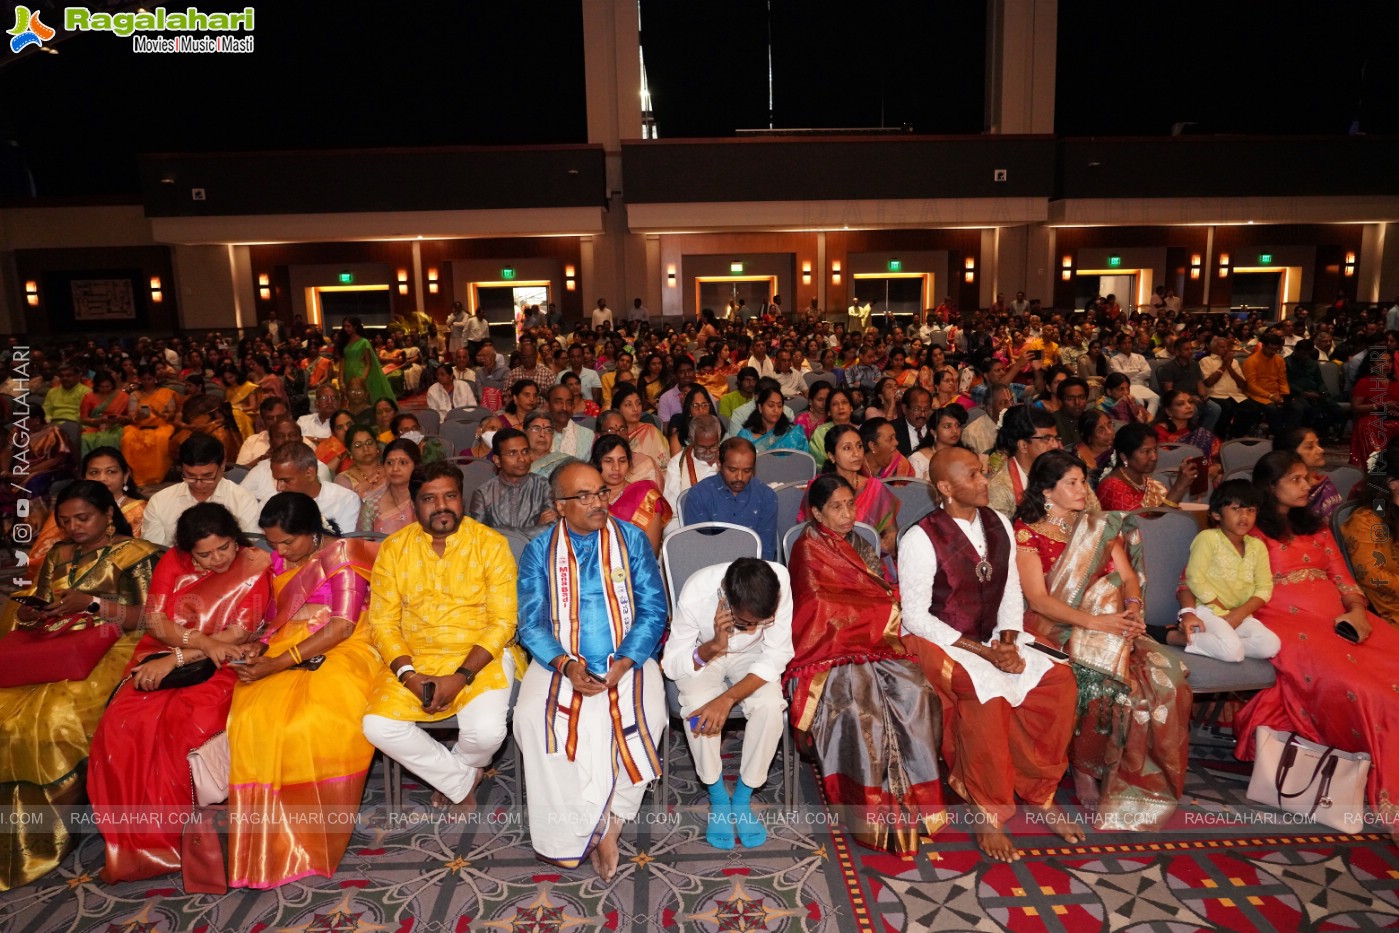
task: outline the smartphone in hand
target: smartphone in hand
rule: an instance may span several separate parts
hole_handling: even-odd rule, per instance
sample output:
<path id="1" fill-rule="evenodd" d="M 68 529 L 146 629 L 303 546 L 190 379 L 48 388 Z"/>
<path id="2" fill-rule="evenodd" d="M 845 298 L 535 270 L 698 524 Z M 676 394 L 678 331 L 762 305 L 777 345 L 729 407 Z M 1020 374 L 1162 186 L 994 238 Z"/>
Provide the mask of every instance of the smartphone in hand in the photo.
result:
<path id="1" fill-rule="evenodd" d="M 432 704 L 435 696 L 436 688 L 436 683 L 432 681 L 428 681 L 424 685 L 422 692 L 422 705 L 424 709 L 428 709 Z"/>
<path id="2" fill-rule="evenodd" d="M 605 684 L 605 678 L 597 674 L 585 665 L 583 669 L 586 677 L 596 683 L 601 684 Z"/>

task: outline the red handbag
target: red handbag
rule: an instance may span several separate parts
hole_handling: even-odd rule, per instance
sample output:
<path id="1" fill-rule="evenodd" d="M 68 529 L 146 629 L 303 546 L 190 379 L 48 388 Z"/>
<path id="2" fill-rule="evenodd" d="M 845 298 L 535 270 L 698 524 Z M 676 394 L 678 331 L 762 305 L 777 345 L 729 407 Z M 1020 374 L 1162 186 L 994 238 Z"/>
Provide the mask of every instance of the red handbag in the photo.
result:
<path id="1" fill-rule="evenodd" d="M 17 628 L 0 639 L 0 688 L 33 685 L 63 681 L 81 681 L 86 679 L 112 646 L 121 638 L 122 630 L 120 624 L 106 622 L 83 612 L 55 631 L 38 628 Z"/>

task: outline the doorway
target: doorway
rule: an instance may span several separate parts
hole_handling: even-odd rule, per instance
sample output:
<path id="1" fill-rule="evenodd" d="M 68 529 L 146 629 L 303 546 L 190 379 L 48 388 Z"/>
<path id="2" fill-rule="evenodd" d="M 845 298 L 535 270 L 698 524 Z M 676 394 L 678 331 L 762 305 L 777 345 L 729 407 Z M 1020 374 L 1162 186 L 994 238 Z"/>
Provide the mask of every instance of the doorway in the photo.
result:
<path id="1" fill-rule="evenodd" d="M 390 322 L 392 315 L 392 301 L 388 285 L 314 286 L 306 289 L 307 323 L 322 328 L 327 320 L 337 322 L 346 317 L 358 317 L 365 327 L 386 327 Z"/>
<path id="2" fill-rule="evenodd" d="M 896 324 L 905 328 L 915 327 L 920 323 L 923 310 L 932 306 L 934 278 L 932 273 L 857 273 L 853 275 L 854 285 L 852 300 L 871 307 L 870 322 L 882 324 L 886 331 Z"/>
<path id="3" fill-rule="evenodd" d="M 1265 317 L 1271 319 L 1281 319 L 1284 310 L 1293 306 L 1300 299 L 1301 267 L 1235 267 L 1231 272 L 1231 311 L 1243 313 L 1262 311 Z"/>
<path id="4" fill-rule="evenodd" d="M 1113 295 L 1126 313 L 1131 313 L 1143 305 L 1149 305 L 1150 296 L 1141 294 L 1143 283 L 1150 281 L 1149 270 L 1131 269 L 1084 269 L 1075 274 L 1075 309 L 1081 309 L 1094 297 Z"/>
<path id="5" fill-rule="evenodd" d="M 777 292 L 777 276 L 697 276 L 695 280 L 695 306 L 697 317 L 702 308 L 711 308 L 719 319 L 725 318 L 730 308 L 736 308 L 741 299 L 749 309 L 757 310 L 766 306 Z"/>
<path id="6" fill-rule="evenodd" d="M 493 334 L 499 334 L 503 337 L 508 333 L 512 344 L 518 335 L 519 325 L 523 320 L 522 301 L 524 310 L 535 304 L 546 310 L 549 302 L 551 284 L 548 280 L 528 281 L 508 281 L 493 281 L 471 282 L 467 285 L 467 303 L 470 310 L 479 313 L 487 322 Z"/>

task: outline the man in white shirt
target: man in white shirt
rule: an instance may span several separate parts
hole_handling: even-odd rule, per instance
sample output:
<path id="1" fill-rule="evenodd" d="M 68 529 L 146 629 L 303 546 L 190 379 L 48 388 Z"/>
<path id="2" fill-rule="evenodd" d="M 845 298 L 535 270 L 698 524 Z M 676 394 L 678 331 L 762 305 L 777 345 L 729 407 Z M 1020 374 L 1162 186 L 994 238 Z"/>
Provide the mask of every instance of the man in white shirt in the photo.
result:
<path id="1" fill-rule="evenodd" d="M 945 503 L 904 535 L 899 546 L 903 645 L 915 656 L 943 702 L 942 751 L 949 768 L 948 782 L 983 822 L 973 829 L 981 851 L 994 860 L 1011 863 L 1022 855 L 1003 828 L 1014 813 L 1017 793 L 1053 831 L 1069 842 L 1082 842 L 1084 833 L 1053 805 L 1053 795 L 1068 765 L 1068 748 L 1075 727 L 1076 681 L 1070 667 L 1026 646 L 1036 640 L 1022 630 L 1024 613 L 1015 541 L 1009 521 L 989 507 L 988 483 L 977 455 L 959 448 L 947 448 L 934 455 L 929 473 Z"/>
<path id="2" fill-rule="evenodd" d="M 557 384 L 550 388 L 546 397 L 550 421 L 553 428 L 552 450 L 564 453 L 577 459 L 587 461 L 590 457 L 595 435 L 591 429 L 573 420 L 574 396 L 571 388 L 563 384 Z"/>
<path id="3" fill-rule="evenodd" d="M 473 347 L 489 340 L 489 324 L 478 309 L 465 320 L 463 335 L 469 350 Z"/>
<path id="4" fill-rule="evenodd" d="M 666 472 L 664 494 L 677 518 L 681 518 L 679 505 L 680 493 L 717 472 L 719 448 L 723 435 L 722 423 L 716 415 L 706 414 L 692 419 L 681 451 L 670 459 Z M 681 521 L 673 521 L 667 525 L 667 531 L 677 531 L 681 526 Z"/>
<path id="5" fill-rule="evenodd" d="M 774 377 L 779 384 L 784 398 L 788 399 L 799 396 L 804 396 L 806 388 L 802 373 L 792 366 L 792 353 L 786 349 L 782 349 L 777 352 Z"/>
<path id="6" fill-rule="evenodd" d="M 1015 316 L 1023 316 L 1027 314 L 1031 306 L 1023 291 L 1017 291 L 1015 300 L 1010 303 L 1010 309 Z"/>
<path id="7" fill-rule="evenodd" d="M 339 393 L 333 386 L 323 385 L 316 390 L 315 399 L 315 411 L 299 418 L 296 422 L 301 431 L 303 438 L 317 440 L 328 438 L 333 433 L 331 421 L 334 413 L 341 405 Z"/>
<path id="8" fill-rule="evenodd" d="M 1133 336 L 1124 333 L 1117 337 L 1117 351 L 1108 361 L 1110 370 L 1126 375 L 1131 382 L 1130 391 L 1131 395 L 1146 407 L 1149 414 L 1154 418 L 1161 398 L 1147 386 L 1151 372 L 1150 366 L 1143 355 L 1133 351 Z"/>
<path id="9" fill-rule="evenodd" d="M 569 369 L 579 377 L 581 390 L 584 396 L 590 399 L 596 404 L 601 405 L 602 399 L 602 387 L 599 374 L 596 370 L 587 368 L 584 362 L 584 347 L 580 344 L 573 344 L 568 350 Z"/>
<path id="10" fill-rule="evenodd" d="M 241 446 L 236 461 L 238 466 L 250 467 L 265 458 L 270 449 L 268 431 L 264 430 L 247 437 Z M 278 419 L 289 416 L 289 410 L 285 402 L 275 396 L 263 399 L 259 407 L 259 415 L 263 425 L 269 425 Z"/>
<path id="11" fill-rule="evenodd" d="M 764 784 L 784 728 L 786 704 L 779 681 L 793 655 L 791 586 L 785 566 L 748 557 L 731 562 L 707 567 L 692 574 L 679 595 L 661 663 L 662 671 L 677 684 L 687 738 L 700 782 L 707 787 L 710 803 L 706 840 L 717 849 L 733 849 L 736 833 L 745 848 L 754 848 L 766 841 L 766 828 L 755 818 L 750 805 L 752 791 Z M 725 786 L 721 756 L 721 731 L 734 705 L 740 705 L 746 720 L 739 772 L 732 797 Z"/>
<path id="12" fill-rule="evenodd" d="M 1263 409 L 1245 394 L 1248 384 L 1234 355 L 1234 342 L 1232 338 L 1217 335 L 1211 342 L 1211 354 L 1199 360 L 1200 394 L 1219 406 L 1220 414 L 1215 427 L 1216 436 L 1223 438 L 1247 436 L 1255 429 Z"/>
<path id="13" fill-rule="evenodd" d="M 207 434 L 194 434 L 180 445 L 177 458 L 183 481 L 154 493 L 147 503 L 142 524 L 142 537 L 155 544 L 168 547 L 173 545 L 176 523 L 183 512 L 199 503 L 214 502 L 224 506 L 233 514 L 241 528 L 247 533 L 260 533 L 258 522 L 260 511 L 258 502 L 244 490 L 224 477 L 224 462 L 226 454 L 220 441 Z"/>
<path id="14" fill-rule="evenodd" d="M 767 354 L 767 349 L 764 339 L 760 338 L 753 341 L 750 356 L 745 365 L 754 368 L 760 377 L 767 376 L 775 376 L 776 371 L 772 360 Z"/>
<path id="15" fill-rule="evenodd" d="M 265 456 L 252 467 L 238 485 L 257 500 L 259 507 L 279 491 L 272 476 L 270 460 Z M 304 437 L 297 423 L 284 416 L 271 424 L 267 433 L 272 450 L 286 443 L 301 442 L 314 452 L 316 443 Z M 333 483 L 335 478 L 329 467 L 318 460 L 318 477 L 322 483 Z"/>
<path id="16" fill-rule="evenodd" d="M 597 307 L 592 311 L 591 316 L 592 325 L 594 329 L 600 328 L 604 322 L 610 326 L 613 322 L 613 314 L 610 308 L 608 308 L 605 297 L 597 299 Z"/>
<path id="17" fill-rule="evenodd" d="M 436 412 L 443 421 L 450 411 L 457 408 L 477 408 L 477 400 L 469 382 L 456 378 L 452 368 L 441 364 L 436 370 L 434 384 L 427 389 L 426 402 L 429 408 Z"/>
<path id="18" fill-rule="evenodd" d="M 626 319 L 630 321 L 648 321 L 650 316 L 649 310 L 644 307 L 641 298 L 636 298 L 631 309 L 627 313 Z"/>
<path id="19" fill-rule="evenodd" d="M 333 521 L 340 532 L 347 533 L 356 530 L 361 503 L 360 497 L 347 488 L 331 483 L 321 482 L 317 468 L 319 464 L 313 451 L 300 441 L 274 447 L 269 458 L 277 492 L 291 491 L 304 493 L 315 500 L 323 518 L 328 522 Z"/>

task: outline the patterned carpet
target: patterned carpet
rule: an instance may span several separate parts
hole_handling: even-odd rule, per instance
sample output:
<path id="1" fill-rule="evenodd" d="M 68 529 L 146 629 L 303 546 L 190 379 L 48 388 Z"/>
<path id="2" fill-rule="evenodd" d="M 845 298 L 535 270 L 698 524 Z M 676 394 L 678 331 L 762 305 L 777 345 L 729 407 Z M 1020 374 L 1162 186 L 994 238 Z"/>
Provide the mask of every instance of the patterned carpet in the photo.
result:
<path id="1" fill-rule="evenodd" d="M 266 892 L 241 891 L 221 896 L 183 894 L 176 877 L 108 887 L 95 877 L 103 856 L 99 839 L 89 837 L 53 876 L 0 897 L 0 931 L 7 933 L 154 933 L 158 931 L 305 933 L 520 931 L 807 931 L 828 933 L 943 930 L 1087 931 L 1399 930 L 1399 852 L 1380 837 L 1311 833 L 1312 825 L 1273 826 L 1286 835 L 1236 825 L 1266 818 L 1243 801 L 1248 771 L 1230 759 L 1226 745 L 1200 729 L 1192 746 L 1192 768 L 1178 830 L 1154 836 L 1091 834 L 1086 845 L 1055 846 L 1056 838 L 1018 827 L 1027 858 L 1011 866 L 985 862 L 967 835 L 948 828 L 909 861 L 871 853 L 831 829 L 809 766 L 799 769 L 804 807 L 766 807 L 771 838 L 760 850 L 721 853 L 703 844 L 703 807 L 643 808 L 642 820 L 623 835 L 623 866 L 612 882 L 603 885 L 590 868 L 564 873 L 533 859 L 508 751 L 482 788 L 482 805 L 473 821 L 446 822 L 425 806 L 429 791 L 406 778 L 404 813 L 387 813 L 380 765 L 371 778 L 362 825 L 335 879 L 314 878 Z M 699 801 L 700 795 L 683 741 L 671 747 L 673 800 Z M 737 768 L 738 738 L 730 735 L 725 748 L 729 774 Z M 769 804 L 780 781 L 780 761 L 759 801 Z M 1235 823 L 1227 828 L 1189 829 L 1189 823 Z"/>

